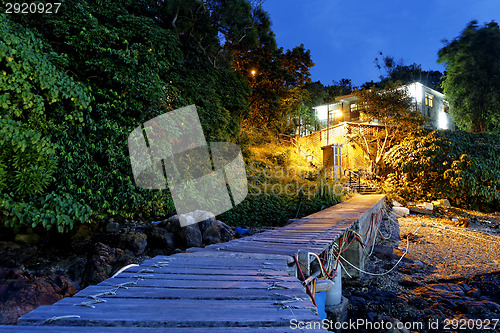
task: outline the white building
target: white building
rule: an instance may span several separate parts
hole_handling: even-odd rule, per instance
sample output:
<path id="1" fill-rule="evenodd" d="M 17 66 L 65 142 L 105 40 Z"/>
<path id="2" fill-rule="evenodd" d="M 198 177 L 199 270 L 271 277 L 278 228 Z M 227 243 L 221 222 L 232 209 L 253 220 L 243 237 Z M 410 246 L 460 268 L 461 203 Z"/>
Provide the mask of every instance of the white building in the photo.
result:
<path id="1" fill-rule="evenodd" d="M 429 122 L 423 125 L 431 129 L 447 129 L 454 130 L 456 127 L 450 116 L 448 105 L 443 94 L 418 82 L 414 82 L 405 86 L 409 94 L 412 99 L 416 110 L 429 119 Z M 360 113 L 363 109 L 362 101 L 357 97 L 351 94 L 343 96 L 336 97 L 334 102 L 314 107 L 318 119 L 323 127 L 330 127 L 342 122 L 360 122 Z"/>

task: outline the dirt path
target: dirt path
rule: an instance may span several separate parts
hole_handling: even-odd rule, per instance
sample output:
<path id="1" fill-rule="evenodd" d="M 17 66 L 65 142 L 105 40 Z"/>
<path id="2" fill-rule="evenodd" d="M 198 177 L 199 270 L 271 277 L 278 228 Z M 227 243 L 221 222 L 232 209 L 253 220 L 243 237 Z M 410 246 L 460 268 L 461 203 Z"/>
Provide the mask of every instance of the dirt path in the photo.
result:
<path id="1" fill-rule="evenodd" d="M 466 278 L 482 274 L 500 271 L 500 236 L 490 231 L 459 227 L 452 226 L 449 219 L 436 217 L 414 215 L 398 219 L 401 238 L 399 249 L 406 247 L 406 240 L 408 236 L 410 242 L 408 256 L 415 260 L 419 260 L 438 269 L 430 275 L 421 276 L 423 281 L 458 278 Z"/>

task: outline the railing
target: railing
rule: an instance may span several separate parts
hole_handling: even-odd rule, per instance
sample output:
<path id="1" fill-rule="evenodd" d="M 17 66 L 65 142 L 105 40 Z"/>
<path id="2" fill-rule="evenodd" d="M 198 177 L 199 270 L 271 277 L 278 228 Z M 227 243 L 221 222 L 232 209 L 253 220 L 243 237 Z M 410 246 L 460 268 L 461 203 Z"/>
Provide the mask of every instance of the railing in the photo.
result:
<path id="1" fill-rule="evenodd" d="M 349 169 L 345 169 L 344 171 L 344 175 L 345 177 L 347 172 L 349 179 L 348 177 L 349 183 L 348 181 L 349 187 L 352 187 L 353 180 L 356 181 L 356 177 L 357 179 L 358 194 L 360 191 L 361 193 L 361 180 L 360 171 L 356 172 Z M 353 177 L 354 175 L 354 179 Z"/>

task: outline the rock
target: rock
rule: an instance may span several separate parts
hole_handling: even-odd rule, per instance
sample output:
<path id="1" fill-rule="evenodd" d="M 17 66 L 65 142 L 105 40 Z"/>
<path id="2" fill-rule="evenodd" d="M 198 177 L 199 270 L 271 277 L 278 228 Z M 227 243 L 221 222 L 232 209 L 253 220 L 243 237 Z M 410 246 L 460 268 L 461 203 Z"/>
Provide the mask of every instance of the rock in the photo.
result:
<path id="1" fill-rule="evenodd" d="M 391 261 L 392 260 L 399 260 L 403 254 L 403 252 L 398 249 L 396 249 L 392 247 L 379 245 L 375 245 L 373 251 L 373 255 L 380 259 L 385 260 Z M 409 256 L 405 256 L 402 260 L 404 262 L 411 263 L 415 262 Z"/>
<path id="2" fill-rule="evenodd" d="M 175 233 L 173 234 L 180 232 L 181 230 L 181 228 L 178 216 L 176 215 L 174 215 L 163 221 L 157 226 L 163 227 L 170 232 Z"/>
<path id="3" fill-rule="evenodd" d="M 403 207 L 403 205 L 398 202 L 394 200 L 393 199 L 392 204 L 394 207 Z"/>
<path id="4" fill-rule="evenodd" d="M 232 229 L 231 227 L 220 221 L 217 221 L 218 226 L 219 228 L 220 238 L 221 242 L 227 242 L 231 240 L 235 239 L 235 233 Z"/>
<path id="5" fill-rule="evenodd" d="M 367 315 L 368 320 L 371 322 L 375 322 L 377 317 L 377 313 L 373 312 L 368 312 Z"/>
<path id="6" fill-rule="evenodd" d="M 366 304 L 366 299 L 362 297 L 356 296 L 353 296 L 349 297 L 349 302 L 355 306 L 360 307 L 364 307 Z"/>
<path id="7" fill-rule="evenodd" d="M 147 245 L 147 237 L 144 233 L 134 232 L 128 232 L 120 235 L 120 247 L 130 250 L 136 255 L 143 254 Z"/>
<path id="8" fill-rule="evenodd" d="M 438 200 L 432 201 L 432 204 L 436 207 L 451 207 L 449 200 L 445 199 L 440 199 Z"/>
<path id="9" fill-rule="evenodd" d="M 197 210 L 193 213 L 193 217 L 198 220 L 202 220 L 199 223 L 199 227 L 202 233 L 203 243 L 208 245 L 209 244 L 213 244 L 220 243 L 220 235 L 219 226 L 216 219 L 214 214 L 206 211 Z"/>
<path id="10" fill-rule="evenodd" d="M 114 219 L 110 219 L 107 224 L 106 227 L 106 232 L 111 233 L 116 233 L 120 232 L 122 228 L 119 222 L 114 221 Z"/>
<path id="11" fill-rule="evenodd" d="M 99 283 L 112 276 L 113 273 L 122 267 L 128 264 L 134 263 L 134 257 L 131 251 L 116 248 L 112 248 L 102 243 L 96 243 L 94 246 L 88 259 L 84 276 L 83 281 L 85 285 Z"/>
<path id="12" fill-rule="evenodd" d="M 203 230 L 209 227 L 211 224 L 216 223 L 215 215 L 213 213 L 206 211 L 201 210 L 197 210 L 189 214 L 197 221 L 199 221 L 200 225 L 200 229 Z"/>
<path id="13" fill-rule="evenodd" d="M 427 203 L 426 201 L 424 204 L 424 208 L 428 210 L 432 210 L 431 211 L 434 209 L 434 205 L 431 203 Z"/>
<path id="14" fill-rule="evenodd" d="M 414 213 L 430 215 L 432 215 L 433 212 L 430 210 L 422 208 L 414 207 L 409 207 L 409 210 Z"/>
<path id="15" fill-rule="evenodd" d="M 159 227 L 153 227 L 149 232 L 147 236 L 148 243 L 148 247 L 158 249 L 174 251 L 176 247 L 175 234 L 163 228 Z"/>
<path id="16" fill-rule="evenodd" d="M 2 281 L 0 285 L 0 324 L 16 324 L 17 318 L 31 311 L 39 306 L 52 304 L 65 297 L 74 295 L 76 291 L 74 287 L 64 276 L 46 277 L 37 277 L 27 272 L 16 271 L 12 271 L 7 274 L 8 280 L 7 284 Z"/>
<path id="17" fill-rule="evenodd" d="M 199 224 L 190 224 L 182 228 L 181 236 L 184 241 L 186 248 L 195 247 L 201 247 L 202 245 L 202 240 L 203 240 L 201 231 L 198 225 Z"/>
<path id="18" fill-rule="evenodd" d="M 83 251 L 88 248 L 89 244 L 92 240 L 93 233 L 90 226 L 88 225 L 80 225 L 78 229 L 75 234 L 71 237 L 71 248 L 77 251 Z"/>
<path id="19" fill-rule="evenodd" d="M 492 312 L 496 313 L 500 313 L 500 305 L 494 302 L 483 300 L 481 301 L 476 301 L 464 302 L 455 306 L 455 310 L 463 313 L 472 314 L 484 314 Z"/>
<path id="20" fill-rule="evenodd" d="M 37 246 L 22 246 L 21 244 L 12 242 L 0 242 L 0 266 L 12 268 L 21 266 L 33 259 L 37 257 Z"/>
<path id="21" fill-rule="evenodd" d="M 421 310 L 425 309 L 429 307 L 428 302 L 422 298 L 418 297 L 418 298 L 411 299 L 409 302 L 409 304 L 417 308 L 417 309 L 421 309 Z"/>
<path id="22" fill-rule="evenodd" d="M 15 242 L 31 245 L 39 243 L 41 237 L 36 234 L 32 233 L 27 233 L 29 234 L 16 234 L 15 237 Z"/>
<path id="23" fill-rule="evenodd" d="M 400 216 L 404 216 L 409 215 L 410 210 L 408 208 L 402 207 L 393 207 L 393 210 L 396 214 Z"/>
<path id="24" fill-rule="evenodd" d="M 417 261 L 413 263 L 406 265 L 400 268 L 399 271 L 405 274 L 410 275 L 427 275 L 437 270 L 437 267 L 425 263 L 421 261 Z"/>

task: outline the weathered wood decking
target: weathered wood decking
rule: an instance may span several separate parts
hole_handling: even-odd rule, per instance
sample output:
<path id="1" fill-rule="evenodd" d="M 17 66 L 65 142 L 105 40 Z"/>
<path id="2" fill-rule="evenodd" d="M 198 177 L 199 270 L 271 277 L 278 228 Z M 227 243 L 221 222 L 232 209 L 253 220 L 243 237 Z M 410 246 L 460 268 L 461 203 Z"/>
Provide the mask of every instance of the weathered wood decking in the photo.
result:
<path id="1" fill-rule="evenodd" d="M 164 332 L 180 333 L 185 332 L 238 332 L 327 332 L 323 329 L 299 330 L 290 328 L 290 321 L 319 322 L 319 318 L 313 313 L 314 307 L 305 293 L 302 284 L 295 276 L 293 255 L 310 252 L 320 254 L 357 221 L 383 200 L 381 194 L 357 197 L 299 220 L 282 228 L 221 244 L 212 245 L 201 249 L 190 249 L 185 253 L 168 256 L 159 256 L 143 262 L 140 266 L 131 268 L 95 286 L 88 287 L 70 298 L 66 298 L 50 306 L 42 306 L 20 318 L 17 326 L 0 326 L 0 332 Z"/>

